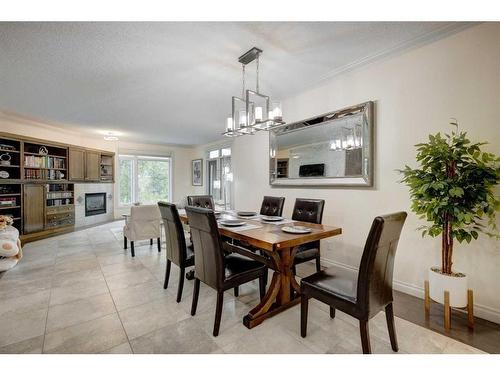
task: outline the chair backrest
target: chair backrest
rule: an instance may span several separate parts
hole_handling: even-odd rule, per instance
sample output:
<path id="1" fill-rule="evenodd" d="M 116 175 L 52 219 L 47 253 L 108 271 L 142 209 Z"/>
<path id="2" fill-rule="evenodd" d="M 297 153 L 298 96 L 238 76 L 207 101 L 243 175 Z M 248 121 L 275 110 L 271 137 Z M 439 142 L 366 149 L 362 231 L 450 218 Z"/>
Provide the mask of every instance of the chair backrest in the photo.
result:
<path id="1" fill-rule="evenodd" d="M 216 219 L 213 211 L 209 209 L 187 206 L 186 211 L 191 232 L 195 255 L 195 277 L 212 287 L 218 289 L 222 286 L 224 278 L 225 268 L 223 252 Z"/>
<path id="2" fill-rule="evenodd" d="M 164 225 L 165 230 L 167 253 L 167 259 L 180 266 L 183 264 L 187 257 L 186 248 L 186 242 L 183 228 L 176 205 L 171 203 L 163 202 L 158 202 L 158 205 Z"/>
<path id="3" fill-rule="evenodd" d="M 161 216 L 157 205 L 140 205 L 136 206 L 131 206 L 130 216 L 126 223 L 130 228 L 132 236 L 129 240 L 140 240 L 160 237 L 160 224 Z"/>
<path id="4" fill-rule="evenodd" d="M 209 195 L 197 195 L 195 196 L 189 196 L 187 197 L 188 203 L 189 206 L 206 208 L 209 209 L 214 210 L 214 204 L 213 197 Z"/>
<path id="5" fill-rule="evenodd" d="M 373 222 L 365 245 L 359 269 L 357 289 L 357 302 L 362 310 L 372 317 L 393 300 L 392 289 L 394 262 L 397 246 L 403 226 L 407 216 L 406 212 L 395 213 L 376 217 Z"/>
<path id="6" fill-rule="evenodd" d="M 320 199 L 311 199 L 297 198 L 294 207 L 292 215 L 293 220 L 308 222 L 312 223 L 321 224 L 323 215 L 325 201 Z"/>
<path id="7" fill-rule="evenodd" d="M 285 197 L 264 196 L 261 207 L 260 212 L 261 215 L 274 216 L 282 216 L 283 206 L 284 208 Z"/>

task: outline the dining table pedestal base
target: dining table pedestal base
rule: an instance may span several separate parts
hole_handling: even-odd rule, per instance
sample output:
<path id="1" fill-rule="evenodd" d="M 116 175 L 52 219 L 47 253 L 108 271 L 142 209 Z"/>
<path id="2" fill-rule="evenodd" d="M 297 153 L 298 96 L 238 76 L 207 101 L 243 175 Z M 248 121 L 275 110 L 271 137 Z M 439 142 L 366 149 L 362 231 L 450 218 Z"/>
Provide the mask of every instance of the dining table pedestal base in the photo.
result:
<path id="1" fill-rule="evenodd" d="M 259 304 L 248 313 L 243 319 L 243 324 L 250 329 L 260 324 L 265 320 L 279 313 L 300 303 L 300 287 L 292 271 L 293 261 L 297 249 L 287 248 L 269 254 L 272 261 L 272 269 L 274 270 L 270 285 L 264 297 Z"/>

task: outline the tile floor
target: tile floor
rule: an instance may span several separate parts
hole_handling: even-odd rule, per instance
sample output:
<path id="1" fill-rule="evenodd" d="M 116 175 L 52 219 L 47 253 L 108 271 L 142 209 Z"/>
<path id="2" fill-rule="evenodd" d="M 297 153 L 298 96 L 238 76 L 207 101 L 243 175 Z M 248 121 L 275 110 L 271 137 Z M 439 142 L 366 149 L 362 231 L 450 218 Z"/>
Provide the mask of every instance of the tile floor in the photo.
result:
<path id="1" fill-rule="evenodd" d="M 360 353 L 361 349 L 357 321 L 338 311 L 335 320 L 330 320 L 327 306 L 314 301 L 310 305 L 308 335 L 304 340 L 299 334 L 299 305 L 249 330 L 242 325 L 242 317 L 258 302 L 258 290 L 256 282 L 241 287 L 239 297 L 235 298 L 231 292 L 226 293 L 220 333 L 216 339 L 212 336 L 215 302 L 215 292 L 202 284 L 197 315 L 191 318 L 190 311 L 193 282 L 186 280 L 182 302 L 177 305 L 175 297 L 178 280 L 178 269 L 173 266 L 169 288 L 165 291 L 162 287 L 165 267 L 165 252 L 158 254 L 155 245 L 149 247 L 149 240 L 137 244 L 135 260 L 122 247 L 122 221 L 112 223 L 27 244 L 22 262 L 0 278 L 0 353 Z M 397 332 L 401 353 L 483 353 L 474 348 L 396 317 Z M 385 318 L 382 312 L 370 322 L 372 349 L 375 353 L 392 353 L 385 324 Z"/>

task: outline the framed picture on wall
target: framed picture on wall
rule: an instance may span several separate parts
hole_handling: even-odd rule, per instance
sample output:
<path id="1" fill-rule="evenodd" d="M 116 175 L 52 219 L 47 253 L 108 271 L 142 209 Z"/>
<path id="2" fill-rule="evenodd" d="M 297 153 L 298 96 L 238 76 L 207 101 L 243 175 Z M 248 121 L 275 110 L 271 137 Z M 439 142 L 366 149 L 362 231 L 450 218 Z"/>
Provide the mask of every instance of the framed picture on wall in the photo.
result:
<path id="1" fill-rule="evenodd" d="M 194 159 L 196 160 L 192 160 L 192 185 L 195 186 L 202 186 L 203 184 L 203 159 Z"/>

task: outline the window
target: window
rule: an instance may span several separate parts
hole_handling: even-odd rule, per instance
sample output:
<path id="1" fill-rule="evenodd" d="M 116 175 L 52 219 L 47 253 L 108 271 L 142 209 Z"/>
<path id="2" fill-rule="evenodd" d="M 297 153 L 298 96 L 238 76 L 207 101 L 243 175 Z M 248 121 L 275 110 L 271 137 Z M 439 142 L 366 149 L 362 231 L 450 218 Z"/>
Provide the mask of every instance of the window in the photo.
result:
<path id="1" fill-rule="evenodd" d="M 125 159 L 120 157 L 119 162 L 119 184 L 120 200 L 120 204 L 125 205 L 129 205 L 132 203 L 133 189 L 133 182 L 132 178 L 133 172 L 133 159 Z"/>
<path id="2" fill-rule="evenodd" d="M 171 159 L 156 157 L 119 155 L 119 191 L 120 205 L 129 205 L 137 202 L 143 204 L 155 204 L 159 201 L 170 201 L 171 197 Z"/>
<path id="3" fill-rule="evenodd" d="M 218 209 L 227 209 L 233 207 L 233 194 L 232 189 L 233 183 L 233 178 L 231 162 L 231 148 L 220 148 L 222 149 L 209 150 L 207 164 L 208 194 L 213 196 L 214 202 Z"/>

